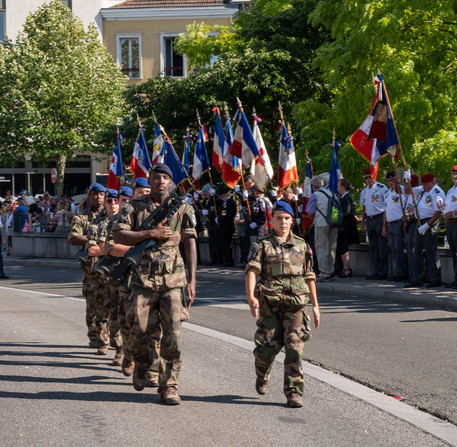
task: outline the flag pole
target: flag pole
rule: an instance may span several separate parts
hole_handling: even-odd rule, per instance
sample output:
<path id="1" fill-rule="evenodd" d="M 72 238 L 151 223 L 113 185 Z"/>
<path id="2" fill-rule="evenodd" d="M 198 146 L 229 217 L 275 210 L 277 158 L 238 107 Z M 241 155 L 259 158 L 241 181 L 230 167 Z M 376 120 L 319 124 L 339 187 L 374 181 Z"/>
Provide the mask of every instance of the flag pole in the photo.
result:
<path id="1" fill-rule="evenodd" d="M 389 98 L 385 81 L 384 82 L 384 78 L 382 81 L 384 85 L 384 88 L 386 96 L 386 101 L 391 112 L 392 119 L 394 126 L 394 127 L 398 142 L 398 146 L 400 150 L 401 157 L 403 165 L 405 171 L 409 170 L 408 169 L 401 142 L 396 125 L 392 109 Z M 411 187 L 411 191 L 413 203 L 414 206 L 416 211 L 416 216 L 418 223 L 419 227 L 421 224 L 418 209 L 414 193 L 412 190 L 412 185 Z M 378 73 L 382 75 L 382 74 L 378 69 Z"/>
<path id="2" fill-rule="evenodd" d="M 209 164 L 208 171 L 207 171 L 209 176 L 210 184 L 211 188 L 214 190 L 213 182 L 211 174 L 211 167 L 209 163 L 207 164 Z M 216 219 L 218 216 L 216 202 L 215 198 L 215 194 L 213 195 L 212 195 L 215 213 L 215 214 Z M 201 125 L 202 127 L 201 120 L 198 109 L 196 109 L 197 120 L 199 127 L 199 132 L 200 130 Z M 204 134 L 203 137 L 204 139 Z"/>
<path id="3" fill-rule="evenodd" d="M 295 210 L 297 216 L 301 216 L 298 210 L 298 199 L 296 195 L 296 181 L 294 181 L 293 183 L 292 181 L 292 185 L 294 193 L 294 199 L 293 197 Z M 292 135 L 290 123 L 287 123 L 287 131 L 290 139 L 292 136 Z M 300 236 L 302 236 L 301 221 L 300 224 L 298 225 L 299 235 Z M 298 217 L 299 218 L 301 219 L 302 218 Z"/>

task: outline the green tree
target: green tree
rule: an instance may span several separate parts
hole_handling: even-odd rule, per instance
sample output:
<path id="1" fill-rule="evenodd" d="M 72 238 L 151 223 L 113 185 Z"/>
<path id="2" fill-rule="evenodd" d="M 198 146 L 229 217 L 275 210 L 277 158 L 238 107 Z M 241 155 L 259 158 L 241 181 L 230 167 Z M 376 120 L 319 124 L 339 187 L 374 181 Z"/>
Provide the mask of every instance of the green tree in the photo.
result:
<path id="1" fill-rule="evenodd" d="M 349 147 L 348 140 L 367 114 L 374 91 L 371 77 L 379 71 L 383 72 L 397 126 L 407 160 L 418 172 L 432 171 L 442 178 L 447 180 L 449 168 L 443 161 L 443 154 L 449 156 L 449 162 L 457 156 L 455 145 L 457 90 L 455 82 L 457 66 L 456 49 L 457 2 L 453 1 L 363 0 L 335 0 L 331 2 L 320 0 L 309 16 L 311 24 L 325 26 L 330 32 L 333 40 L 323 44 L 317 51 L 312 66 L 321 71 L 324 83 L 331 93 L 330 99 L 319 96 L 311 97 L 297 105 L 294 110 L 301 129 L 301 137 L 311 144 L 311 153 L 319 151 L 328 141 L 331 128 L 336 127 L 338 137 L 345 142 L 341 150 L 342 173 L 353 172 L 369 165 Z M 381 164 L 381 171 L 390 167 L 390 160 L 384 159 Z"/>
<path id="2" fill-rule="evenodd" d="M 28 16 L 22 32 L 15 43 L 7 39 L 0 51 L 0 145 L 3 159 L 11 160 L 30 152 L 37 162 L 55 160 L 59 172 L 58 193 L 62 192 L 67 157 L 74 157 L 76 152 L 97 152 L 99 148 L 95 144 L 96 134 L 110 123 L 114 122 L 121 113 L 126 79 L 101 42 L 95 25 L 91 24 L 86 32 L 80 19 L 73 17 L 69 9 L 58 0 L 53 0 Z"/>

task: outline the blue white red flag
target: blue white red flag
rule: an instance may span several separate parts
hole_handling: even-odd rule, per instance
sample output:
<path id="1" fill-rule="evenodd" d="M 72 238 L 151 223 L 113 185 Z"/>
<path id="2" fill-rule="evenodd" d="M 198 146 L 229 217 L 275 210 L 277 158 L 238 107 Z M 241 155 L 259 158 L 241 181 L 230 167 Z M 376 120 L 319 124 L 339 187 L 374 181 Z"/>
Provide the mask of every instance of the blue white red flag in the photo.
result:
<path id="1" fill-rule="evenodd" d="M 187 171 L 189 170 L 190 162 L 190 141 L 192 137 L 192 134 L 186 133 L 183 137 L 185 144 L 183 153 L 181 163 L 185 170 Z"/>
<path id="2" fill-rule="evenodd" d="M 253 135 L 257 146 L 259 150 L 260 156 L 255 158 L 251 163 L 250 172 L 256 185 L 262 188 L 273 178 L 274 173 L 266 147 L 258 125 L 262 120 L 256 115 L 254 115 L 254 120 Z"/>
<path id="3" fill-rule="evenodd" d="M 332 148 L 332 156 L 330 169 L 329 176 L 329 180 L 328 189 L 331 190 L 334 194 L 338 194 L 338 190 L 337 188 L 338 184 L 338 180 L 342 177 L 339 164 L 339 150 L 341 143 L 337 141 L 333 141 L 329 143 Z"/>
<path id="4" fill-rule="evenodd" d="M 198 180 L 204 172 L 211 168 L 209 163 L 205 141 L 205 131 L 202 125 L 199 125 L 199 127 L 196 146 L 195 149 L 193 164 L 192 177 L 193 181 Z"/>
<path id="5" fill-rule="evenodd" d="M 312 166 L 311 159 L 307 157 L 306 171 L 305 178 L 303 184 L 302 202 L 302 206 L 301 221 L 303 234 L 305 234 L 308 227 L 312 224 L 314 219 L 307 217 L 307 213 L 305 211 L 310 198 L 313 192 L 313 189 L 311 184 L 311 180 L 313 176 L 313 170 Z"/>
<path id="6" fill-rule="evenodd" d="M 260 154 L 259 150 L 245 114 L 242 108 L 239 108 L 234 118 L 237 123 L 237 127 L 235 133 L 233 142 L 230 148 L 230 153 L 235 156 L 241 159 L 244 166 L 249 166 L 252 160 L 261 155 Z"/>
<path id="7" fill-rule="evenodd" d="M 139 133 L 136 141 L 131 160 L 130 169 L 133 173 L 133 178 L 140 177 L 148 177 L 148 173 L 151 166 L 151 162 L 147 146 L 143 128 L 140 127 Z"/>
<path id="8" fill-rule="evenodd" d="M 278 174 L 277 183 L 278 181 L 278 187 L 282 189 L 287 187 L 292 183 L 299 181 L 295 152 L 293 144 L 293 138 L 291 134 L 290 136 L 284 123 L 282 121 L 279 153 Z"/>
<path id="9" fill-rule="evenodd" d="M 381 73 L 374 78 L 376 93 L 371 104 L 370 111 L 368 115 L 362 124 L 350 138 L 351 145 L 375 168 L 377 161 L 388 154 L 397 157 L 397 151 L 398 137 L 396 132 L 391 109 L 388 101 L 385 87 Z"/>
<path id="10" fill-rule="evenodd" d="M 163 144 L 162 153 L 163 159 L 163 163 L 167 165 L 170 169 L 172 173 L 173 177 L 173 184 L 171 190 L 175 188 L 187 178 L 189 177 L 187 170 L 183 167 L 168 137 Z"/>
<path id="11" fill-rule="evenodd" d="M 116 133 L 116 139 L 111 161 L 109 170 L 109 174 L 107 182 L 107 187 L 113 189 L 118 189 L 121 185 L 125 184 L 125 176 L 123 159 L 122 152 L 122 141 L 124 138 L 119 130 Z"/>
<path id="12" fill-rule="evenodd" d="M 221 120 L 220 112 L 219 108 L 215 107 L 211 110 L 215 113 L 215 125 L 213 146 L 212 165 L 220 172 L 222 172 L 223 159 L 225 144 L 225 138 Z"/>
<path id="13" fill-rule="evenodd" d="M 226 114 L 226 121 L 225 142 L 223 162 L 222 169 L 222 179 L 227 186 L 233 189 L 238 182 L 241 176 L 241 169 L 242 171 L 241 161 L 238 157 L 234 156 L 230 153 L 230 148 L 233 143 L 233 131 L 231 123 L 230 116 Z"/>

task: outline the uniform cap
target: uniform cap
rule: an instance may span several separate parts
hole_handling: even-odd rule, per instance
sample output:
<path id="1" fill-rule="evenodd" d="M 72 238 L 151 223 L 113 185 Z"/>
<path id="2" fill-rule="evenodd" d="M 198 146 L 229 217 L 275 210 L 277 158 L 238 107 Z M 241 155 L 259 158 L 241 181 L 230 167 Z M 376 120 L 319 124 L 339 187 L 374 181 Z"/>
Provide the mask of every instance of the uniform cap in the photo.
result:
<path id="1" fill-rule="evenodd" d="M 223 186 L 218 193 L 222 195 L 227 194 L 231 191 L 230 190 L 227 186 Z"/>
<path id="2" fill-rule="evenodd" d="M 287 202 L 283 201 L 276 201 L 273 207 L 273 212 L 277 210 L 280 211 L 284 211 L 288 213 L 293 216 L 294 216 L 294 213 L 292 208 Z"/>
<path id="3" fill-rule="evenodd" d="M 131 198 L 133 194 L 133 192 L 131 188 L 126 186 L 121 186 L 118 191 L 118 195 L 120 196 L 121 195 L 126 196 Z"/>
<path id="4" fill-rule="evenodd" d="M 106 188 L 102 185 L 99 183 L 93 183 L 90 188 L 91 191 L 96 192 L 106 192 Z"/>
<path id="5" fill-rule="evenodd" d="M 149 188 L 150 186 L 148 182 L 148 179 L 144 177 L 136 177 L 133 181 L 133 188 L 141 187 L 145 187 Z"/>
<path id="6" fill-rule="evenodd" d="M 171 170 L 170 169 L 166 164 L 162 163 L 155 163 L 151 168 L 150 173 L 160 173 L 168 175 L 171 179 L 173 179 L 173 175 Z"/>
<path id="7" fill-rule="evenodd" d="M 369 169 L 363 169 L 362 171 L 362 175 L 371 175 L 371 170 Z"/>
<path id="8" fill-rule="evenodd" d="M 117 198 L 118 196 L 118 192 L 114 189 L 109 189 L 111 188 L 107 189 L 106 190 L 106 197 L 109 198 Z"/>
<path id="9" fill-rule="evenodd" d="M 394 171 L 392 170 L 393 171 L 389 171 L 385 174 L 385 178 L 388 179 L 394 178 L 396 176 Z"/>
<path id="10" fill-rule="evenodd" d="M 452 167 L 452 171 L 457 171 L 457 165 L 455 165 Z"/>
<path id="11" fill-rule="evenodd" d="M 252 175 L 250 174 L 246 174 L 244 177 L 244 181 L 246 181 L 250 179 L 252 179 Z"/>
<path id="12" fill-rule="evenodd" d="M 422 174 L 421 181 L 422 184 L 425 183 L 431 182 L 435 180 L 435 176 L 431 173 L 427 173 L 423 175 Z"/>
<path id="13" fill-rule="evenodd" d="M 256 190 L 262 193 L 264 193 L 264 189 L 260 187 L 256 184 L 254 186 L 253 184 L 252 190 Z"/>

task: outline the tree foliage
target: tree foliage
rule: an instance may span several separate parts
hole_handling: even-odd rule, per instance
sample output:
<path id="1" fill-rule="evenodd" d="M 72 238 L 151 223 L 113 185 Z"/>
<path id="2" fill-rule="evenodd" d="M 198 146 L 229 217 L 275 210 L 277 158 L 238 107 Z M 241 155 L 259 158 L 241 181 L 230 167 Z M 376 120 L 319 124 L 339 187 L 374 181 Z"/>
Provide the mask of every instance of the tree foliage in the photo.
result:
<path id="1" fill-rule="evenodd" d="M 66 157 L 72 157 L 77 152 L 93 152 L 98 150 L 94 143 L 96 134 L 109 123 L 115 122 L 121 111 L 123 103 L 122 93 L 125 87 L 125 77 L 100 41 L 95 25 L 90 25 L 86 32 L 80 19 L 72 16 L 69 10 L 58 0 L 52 0 L 27 17 L 23 30 L 18 37 L 16 43 L 7 40 L 0 50 L 0 143 L 3 159 L 11 160 L 26 153 L 32 153 L 35 160 L 41 162 L 58 159 L 60 175 L 63 175 Z"/>

